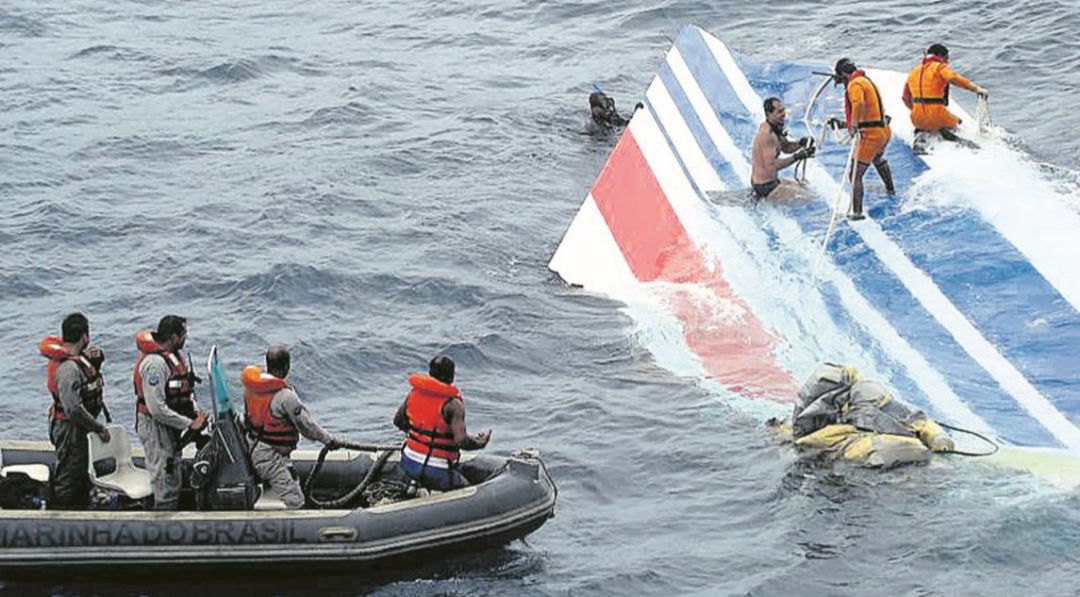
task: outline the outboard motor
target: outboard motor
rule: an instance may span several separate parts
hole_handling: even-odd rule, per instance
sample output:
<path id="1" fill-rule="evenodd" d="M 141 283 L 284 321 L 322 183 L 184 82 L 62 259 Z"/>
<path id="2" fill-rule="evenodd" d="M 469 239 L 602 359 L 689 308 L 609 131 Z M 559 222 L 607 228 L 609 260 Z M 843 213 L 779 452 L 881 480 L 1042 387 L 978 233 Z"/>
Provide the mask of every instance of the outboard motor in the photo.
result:
<path id="1" fill-rule="evenodd" d="M 224 374 L 215 345 L 211 350 L 208 360 L 211 393 L 215 415 L 210 442 L 200 449 L 194 461 L 191 479 L 196 491 L 196 502 L 199 510 L 250 510 L 258 498 L 258 483 L 249 458 L 249 447 L 242 430 L 242 422 L 233 408 Z"/>

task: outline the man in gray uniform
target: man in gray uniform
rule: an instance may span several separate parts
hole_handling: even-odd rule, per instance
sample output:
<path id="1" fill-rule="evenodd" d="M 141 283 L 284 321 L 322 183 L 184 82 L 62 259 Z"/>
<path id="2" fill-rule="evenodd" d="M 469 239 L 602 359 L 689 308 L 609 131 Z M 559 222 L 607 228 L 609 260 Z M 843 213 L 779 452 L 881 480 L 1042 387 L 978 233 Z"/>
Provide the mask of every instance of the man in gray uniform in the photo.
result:
<path id="1" fill-rule="evenodd" d="M 205 427 L 207 418 L 206 411 L 197 411 L 193 396 L 193 386 L 197 378 L 189 371 L 188 366 L 179 353 L 185 344 L 187 335 L 186 318 L 170 315 L 161 319 L 155 333 L 144 330 L 135 336 L 139 354 L 135 367 L 134 382 L 137 399 L 136 429 L 145 451 L 147 469 L 150 475 L 155 510 L 178 510 L 182 480 L 181 467 L 181 433 L 189 429 L 199 431 Z"/>
<path id="2" fill-rule="evenodd" d="M 56 462 L 52 480 L 52 505 L 57 508 L 83 509 L 88 505 L 90 482 L 88 468 L 89 455 L 87 433 L 94 432 L 107 442 L 110 438 L 107 428 L 96 419 L 104 408 L 103 395 L 103 383 L 99 372 L 104 356 L 100 349 L 90 344 L 88 319 L 82 313 L 72 313 L 62 321 L 62 337 L 49 336 L 40 345 L 41 353 L 50 359 L 47 376 L 47 385 L 54 402 L 50 410 L 50 439 L 55 448 Z"/>
<path id="3" fill-rule="evenodd" d="M 254 444 L 251 454 L 252 465 L 260 479 L 270 485 L 289 509 L 299 509 L 305 504 L 305 497 L 289 455 L 296 448 L 300 435 L 333 448 L 342 443 L 319 425 L 302 402 L 294 388 L 286 380 L 290 365 L 290 354 L 286 347 L 274 344 L 266 353 L 267 373 L 254 366 L 246 367 L 241 376 L 245 389 L 246 425 Z"/>

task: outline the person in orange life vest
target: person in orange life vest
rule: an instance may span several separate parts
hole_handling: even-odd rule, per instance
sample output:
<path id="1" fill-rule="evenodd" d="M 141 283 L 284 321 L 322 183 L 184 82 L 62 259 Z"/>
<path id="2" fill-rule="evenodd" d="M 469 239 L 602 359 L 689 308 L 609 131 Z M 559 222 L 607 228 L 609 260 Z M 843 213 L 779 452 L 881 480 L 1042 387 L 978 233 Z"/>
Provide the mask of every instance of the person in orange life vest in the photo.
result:
<path id="1" fill-rule="evenodd" d="M 290 368 L 290 354 L 286 346 L 274 345 L 267 350 L 265 359 L 267 371 L 263 372 L 256 366 L 247 366 L 240 375 L 245 390 L 246 427 L 254 443 L 251 452 L 252 465 L 260 479 L 270 485 L 289 509 L 296 509 L 304 507 L 305 497 L 289 455 L 296 448 L 300 435 L 333 448 L 342 442 L 322 428 L 314 419 L 286 378 Z"/>
<path id="2" fill-rule="evenodd" d="M 883 155 L 891 137 L 889 117 L 885 114 L 880 94 L 871 80 L 849 59 L 843 58 L 835 64 L 835 79 L 845 85 L 845 125 L 851 135 L 858 131 L 859 137 L 856 153 L 856 163 L 852 178 L 852 213 L 848 216 L 852 221 L 865 219 L 863 212 L 863 178 L 871 162 L 885 185 L 887 193 L 894 194 L 895 190 L 889 166 Z M 836 119 L 829 119 L 834 124 Z"/>
<path id="3" fill-rule="evenodd" d="M 205 427 L 208 413 L 197 410 L 193 396 L 195 383 L 199 381 L 179 353 L 186 343 L 187 333 L 186 318 L 169 314 L 161 319 L 155 332 L 141 330 L 135 338 L 139 353 L 135 365 L 133 380 L 136 397 L 136 430 L 145 451 L 146 467 L 150 475 L 155 510 L 178 510 L 182 480 L 181 465 L 181 435 L 188 429 L 199 431 Z"/>
<path id="4" fill-rule="evenodd" d="M 444 491 L 469 485 L 458 469 L 460 450 L 480 450 L 490 442 L 491 430 L 486 430 L 472 437 L 466 431 L 464 403 L 460 393 L 453 383 L 455 375 L 455 364 L 448 356 L 438 355 L 429 362 L 429 375 L 415 374 L 409 376 L 408 381 L 412 389 L 395 414 L 394 425 L 408 435 L 403 449 L 401 465 L 406 474 L 428 489 Z"/>
<path id="5" fill-rule="evenodd" d="M 82 313 L 72 313 L 63 320 L 61 327 L 62 336 L 48 336 L 39 343 L 39 352 L 49 360 L 46 379 L 46 385 L 51 396 L 49 438 L 55 449 L 56 461 L 51 479 L 52 497 L 50 505 L 57 508 L 84 509 L 89 503 L 90 480 L 88 470 L 89 459 L 87 433 L 97 433 L 103 441 L 110 441 L 108 429 L 96 419 L 104 409 L 103 394 L 103 381 L 99 371 L 105 357 L 99 348 L 90 344 L 89 321 Z"/>
<path id="6" fill-rule="evenodd" d="M 911 120 L 917 132 L 938 132 L 946 139 L 956 141 L 955 128 L 961 123 L 960 119 L 948 111 L 950 85 L 954 84 L 984 97 L 988 97 L 988 92 L 952 70 L 948 65 L 949 51 L 943 44 L 935 43 L 928 48 L 921 63 L 909 73 L 902 96 L 902 101 L 911 111 Z"/>

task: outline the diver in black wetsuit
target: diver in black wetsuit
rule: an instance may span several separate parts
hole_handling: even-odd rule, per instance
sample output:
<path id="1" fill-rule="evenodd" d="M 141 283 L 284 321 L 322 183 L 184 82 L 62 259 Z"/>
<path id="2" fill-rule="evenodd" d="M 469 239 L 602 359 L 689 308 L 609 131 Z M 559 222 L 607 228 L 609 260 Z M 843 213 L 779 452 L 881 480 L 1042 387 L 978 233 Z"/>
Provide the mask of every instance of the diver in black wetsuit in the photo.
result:
<path id="1" fill-rule="evenodd" d="M 623 117 L 616 111 L 614 99 L 608 96 L 601 91 L 597 90 L 590 94 L 589 99 L 590 110 L 592 122 L 600 127 L 609 128 L 624 127 L 629 123 L 629 119 Z M 635 106 L 635 111 L 644 107 L 642 103 L 638 102 Z"/>

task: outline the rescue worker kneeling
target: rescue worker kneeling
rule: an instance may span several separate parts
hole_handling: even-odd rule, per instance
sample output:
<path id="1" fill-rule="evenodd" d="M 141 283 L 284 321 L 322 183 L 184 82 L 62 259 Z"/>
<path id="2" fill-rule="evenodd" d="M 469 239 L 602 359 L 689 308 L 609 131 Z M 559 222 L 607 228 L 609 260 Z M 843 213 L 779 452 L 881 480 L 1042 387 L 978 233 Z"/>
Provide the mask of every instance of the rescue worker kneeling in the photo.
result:
<path id="1" fill-rule="evenodd" d="M 273 345 L 266 352 L 266 373 L 256 366 L 248 366 L 241 372 L 246 410 L 246 426 L 253 445 L 251 452 L 251 462 L 260 480 L 270 485 L 288 509 L 303 508 L 306 500 L 289 454 L 296 449 L 300 435 L 333 448 L 342 442 L 322 428 L 313 418 L 286 377 L 290 368 L 290 353 L 285 346 Z"/>
<path id="2" fill-rule="evenodd" d="M 461 450 L 476 450 L 484 448 L 490 440 L 491 430 L 486 430 L 473 437 L 466 433 L 464 404 L 459 390 L 452 384 L 455 376 L 455 364 L 448 356 L 438 355 L 429 362 L 429 374 L 411 374 L 408 381 L 412 389 L 395 414 L 394 425 L 407 433 L 407 440 L 402 452 L 401 466 L 405 473 L 424 487 L 431 490 L 444 491 L 467 486 L 468 482 L 458 469 Z"/>
<path id="3" fill-rule="evenodd" d="M 942 44 L 936 42 L 927 49 L 920 64 L 912 69 L 907 79 L 901 99 L 911 112 L 911 120 L 916 132 L 913 148 L 917 154 L 925 153 L 929 133 L 937 133 L 947 140 L 957 142 L 963 141 L 956 133 L 956 129 L 962 120 L 948 110 L 951 85 L 956 85 L 972 92 L 983 98 L 989 97 L 986 90 L 952 70 L 949 65 L 949 49 Z"/>
<path id="4" fill-rule="evenodd" d="M 800 390 L 791 423 L 793 438 L 798 449 L 823 455 L 828 458 L 852 461 L 866 466 L 888 468 L 903 464 L 929 461 L 932 452 L 948 452 L 954 450 L 954 444 L 940 426 L 924 414 L 890 395 L 880 383 L 862 380 L 853 368 L 827 363 L 819 367 Z"/>

